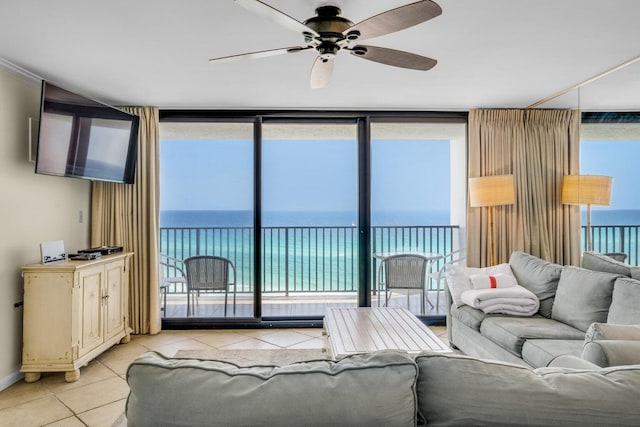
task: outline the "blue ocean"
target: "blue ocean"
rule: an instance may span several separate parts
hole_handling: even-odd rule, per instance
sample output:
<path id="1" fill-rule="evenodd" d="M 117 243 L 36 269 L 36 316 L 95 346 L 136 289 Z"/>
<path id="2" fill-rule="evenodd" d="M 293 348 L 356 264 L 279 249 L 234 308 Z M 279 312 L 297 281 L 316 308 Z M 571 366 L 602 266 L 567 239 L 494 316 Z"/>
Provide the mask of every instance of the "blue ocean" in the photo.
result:
<path id="1" fill-rule="evenodd" d="M 358 247 L 357 216 L 355 212 L 264 212 L 262 216 L 262 269 L 264 292 L 293 292 L 297 291 L 314 292 L 353 292 L 357 291 Z M 195 255 L 216 255 L 230 258 L 237 268 L 238 280 L 244 290 L 251 291 L 254 282 L 252 264 L 254 254 L 253 215 L 252 211 L 162 211 L 160 215 L 161 233 L 161 252 L 180 259 Z M 373 243 L 372 252 L 412 251 L 449 253 L 456 230 L 450 226 L 449 212 L 379 212 L 372 215 Z"/>
<path id="2" fill-rule="evenodd" d="M 358 250 L 357 215 L 353 212 L 264 212 L 262 218 L 262 269 L 264 292 L 317 292 L 353 292 L 357 291 Z M 162 211 L 160 215 L 161 235 L 161 252 L 182 259 L 195 255 L 218 255 L 231 259 L 236 267 L 241 291 L 251 291 L 254 285 L 252 262 L 254 256 L 253 213 L 249 211 Z M 372 253 L 406 251 L 449 253 L 458 237 L 460 224 L 450 225 L 449 212 L 377 212 L 372 214 Z M 638 228 L 598 228 L 598 226 L 629 226 L 640 225 L 640 210 L 593 209 L 592 224 L 595 232 L 594 249 L 604 252 L 631 252 L 638 240 Z M 581 222 L 586 225 L 586 212 Z"/>
<path id="3" fill-rule="evenodd" d="M 253 223 L 253 212 L 244 210 L 217 211 L 213 210 L 194 210 L 188 211 L 169 210 L 160 212 L 160 227 L 251 227 Z M 262 212 L 262 226 L 267 227 L 308 226 L 349 226 L 357 224 L 357 212 L 347 212 L 343 211 L 333 212 L 301 212 Z M 389 226 L 450 225 L 450 212 L 435 211 L 423 212 L 407 212 L 385 211 L 372 213 L 372 225 Z"/>

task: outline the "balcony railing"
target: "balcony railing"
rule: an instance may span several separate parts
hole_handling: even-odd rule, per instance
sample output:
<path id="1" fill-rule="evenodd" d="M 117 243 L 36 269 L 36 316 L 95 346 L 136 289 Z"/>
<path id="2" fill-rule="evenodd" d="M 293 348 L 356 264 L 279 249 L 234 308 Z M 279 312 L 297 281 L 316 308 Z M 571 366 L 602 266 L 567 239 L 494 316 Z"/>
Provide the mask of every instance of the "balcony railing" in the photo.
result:
<path id="1" fill-rule="evenodd" d="M 261 230 L 263 293 L 315 292 L 357 292 L 358 250 L 358 234 L 356 226 L 323 226 L 319 227 L 299 226 L 283 227 L 266 227 Z M 181 259 L 197 255 L 216 255 L 231 259 L 236 267 L 238 292 L 253 292 L 255 281 L 252 264 L 255 250 L 252 227 L 161 227 L 160 232 L 162 253 Z M 411 251 L 440 253 L 444 255 L 452 251 L 459 240 L 459 226 L 374 226 L 371 230 L 373 252 L 388 252 Z M 187 290 L 171 286 L 167 293 L 183 293 Z M 176 271 L 169 267 L 163 274 L 175 277 Z M 376 263 L 372 263 L 372 277 L 375 277 Z"/>
<path id="2" fill-rule="evenodd" d="M 262 260 L 263 292 L 288 294 L 292 292 L 329 292 L 334 293 L 357 292 L 358 250 L 358 234 L 355 226 L 317 227 L 292 226 L 288 227 L 267 227 L 262 229 Z M 252 227 L 162 227 L 160 231 L 162 252 L 180 260 L 195 255 L 215 255 L 227 257 L 233 261 L 237 270 L 238 292 L 253 292 L 255 281 L 252 263 L 255 251 Z M 446 254 L 457 248 L 459 226 L 375 226 L 371 228 L 372 252 L 394 252 L 405 251 L 432 252 Z M 600 252 L 619 252 L 627 254 L 627 263 L 638 266 L 640 259 L 640 225 L 591 226 L 593 250 Z M 183 293 L 187 290 L 172 285 L 167 293 Z M 376 278 L 376 263 L 372 263 L 371 277 Z M 586 227 L 582 227 L 582 241 L 586 243 Z M 166 275 L 173 276 L 178 274 L 169 267 Z"/>
<path id="3" fill-rule="evenodd" d="M 623 253 L 627 255 L 625 262 L 634 265 L 639 265 L 639 257 L 640 225 L 618 225 L 596 226 L 591 225 L 591 231 L 592 243 L 594 251 L 606 253 L 610 252 L 619 253 Z M 584 245 L 583 250 L 587 250 L 586 242 L 587 242 L 586 225 L 582 229 L 581 237 Z"/>

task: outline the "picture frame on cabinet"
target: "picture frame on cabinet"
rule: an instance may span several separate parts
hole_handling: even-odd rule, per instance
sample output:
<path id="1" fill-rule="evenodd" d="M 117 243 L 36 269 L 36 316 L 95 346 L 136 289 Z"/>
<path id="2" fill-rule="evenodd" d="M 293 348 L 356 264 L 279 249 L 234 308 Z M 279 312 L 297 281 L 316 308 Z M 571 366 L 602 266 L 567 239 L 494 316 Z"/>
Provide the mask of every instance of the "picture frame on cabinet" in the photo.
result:
<path id="1" fill-rule="evenodd" d="M 56 241 L 42 242 L 40 245 L 41 249 L 41 253 L 42 263 L 44 264 L 57 261 L 62 261 L 66 260 L 66 253 L 64 247 L 64 242 L 61 240 Z"/>

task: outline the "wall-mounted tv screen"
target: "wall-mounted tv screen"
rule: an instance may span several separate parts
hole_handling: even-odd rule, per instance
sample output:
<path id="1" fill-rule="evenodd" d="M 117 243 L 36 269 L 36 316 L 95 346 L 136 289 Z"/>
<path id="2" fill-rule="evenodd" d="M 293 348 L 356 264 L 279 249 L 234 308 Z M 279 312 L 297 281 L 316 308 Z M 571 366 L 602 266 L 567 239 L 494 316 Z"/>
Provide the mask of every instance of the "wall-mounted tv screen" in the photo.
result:
<path id="1" fill-rule="evenodd" d="M 117 182 L 130 184 L 134 182 L 139 120 L 137 116 L 73 93 L 45 81 L 42 85 L 42 100 L 35 173 L 51 175 Z"/>

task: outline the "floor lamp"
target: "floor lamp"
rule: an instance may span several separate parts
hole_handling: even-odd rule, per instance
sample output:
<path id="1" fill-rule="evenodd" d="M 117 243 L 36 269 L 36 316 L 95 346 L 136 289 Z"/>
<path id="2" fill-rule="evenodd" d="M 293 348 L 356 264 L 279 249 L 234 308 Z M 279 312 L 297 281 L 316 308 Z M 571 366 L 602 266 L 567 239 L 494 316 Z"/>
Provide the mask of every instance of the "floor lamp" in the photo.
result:
<path id="1" fill-rule="evenodd" d="M 591 224 L 591 206 L 610 206 L 612 184 L 613 178 L 609 176 L 595 175 L 564 175 L 562 191 L 562 203 L 572 205 L 587 205 L 587 245 L 588 251 L 592 251 Z"/>
<path id="2" fill-rule="evenodd" d="M 501 175 L 497 176 L 490 176 L 469 178 L 469 202 L 471 207 L 489 207 L 489 212 L 490 228 L 489 232 L 490 246 L 490 261 L 492 266 L 495 265 L 494 232 L 494 210 L 495 206 L 504 205 L 509 205 L 515 203 L 515 196 L 514 179 L 513 175 Z"/>

